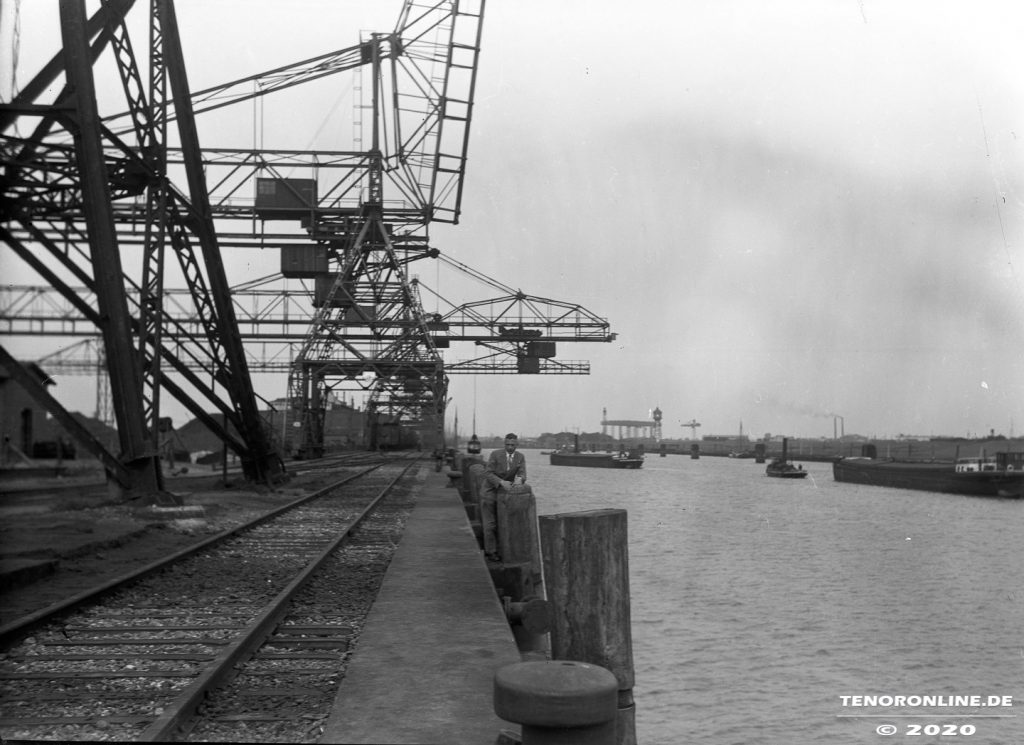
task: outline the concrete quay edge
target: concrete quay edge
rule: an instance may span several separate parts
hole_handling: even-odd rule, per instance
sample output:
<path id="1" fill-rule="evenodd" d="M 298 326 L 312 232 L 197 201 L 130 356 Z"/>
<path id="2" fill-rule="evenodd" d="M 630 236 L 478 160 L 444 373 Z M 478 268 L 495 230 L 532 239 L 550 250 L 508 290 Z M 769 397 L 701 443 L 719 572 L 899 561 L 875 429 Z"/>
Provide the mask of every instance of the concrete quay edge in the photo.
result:
<path id="1" fill-rule="evenodd" d="M 493 714 L 493 681 L 495 670 L 522 659 L 457 491 L 443 474 L 428 470 L 379 594 L 371 609 L 338 692 L 334 707 L 320 738 L 321 743 L 409 745 L 413 744 L 476 745 L 494 742 L 500 732 L 516 728 Z"/>

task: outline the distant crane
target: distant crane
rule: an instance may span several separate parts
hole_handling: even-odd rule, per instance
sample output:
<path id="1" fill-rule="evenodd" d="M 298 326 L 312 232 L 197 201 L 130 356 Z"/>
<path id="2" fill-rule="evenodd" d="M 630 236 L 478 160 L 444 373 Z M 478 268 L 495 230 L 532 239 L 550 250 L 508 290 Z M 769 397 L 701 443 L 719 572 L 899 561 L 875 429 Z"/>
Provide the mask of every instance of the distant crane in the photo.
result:
<path id="1" fill-rule="evenodd" d="M 694 419 L 689 422 L 680 424 L 683 427 L 687 427 L 691 429 L 691 439 L 696 439 L 696 429 L 702 425 Z"/>
<path id="2" fill-rule="evenodd" d="M 55 368 L 66 374 L 95 375 L 97 382 L 94 418 L 113 429 L 116 425 L 112 406 L 109 379 L 104 373 L 106 367 L 105 350 L 101 338 L 89 337 L 62 348 L 56 352 L 39 358 L 38 363 L 45 369 Z"/>

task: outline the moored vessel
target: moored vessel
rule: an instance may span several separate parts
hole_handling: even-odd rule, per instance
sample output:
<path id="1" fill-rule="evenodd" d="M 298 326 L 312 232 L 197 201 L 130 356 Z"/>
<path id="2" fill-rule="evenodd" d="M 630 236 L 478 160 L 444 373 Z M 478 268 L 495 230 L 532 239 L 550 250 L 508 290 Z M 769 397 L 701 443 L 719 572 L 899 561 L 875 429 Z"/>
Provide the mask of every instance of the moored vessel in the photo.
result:
<path id="1" fill-rule="evenodd" d="M 550 464 L 554 466 L 570 466 L 604 468 L 638 469 L 642 466 L 644 458 L 642 447 L 627 451 L 623 449 L 616 454 L 591 452 L 581 452 L 579 446 L 579 440 L 577 436 L 572 450 L 565 449 L 549 452 Z"/>
<path id="2" fill-rule="evenodd" d="M 918 462 L 866 457 L 847 457 L 833 461 L 833 478 L 840 482 L 978 496 L 1013 498 L 1024 498 L 1024 453 L 997 453 L 989 457 L 958 458 L 955 462 Z"/>
<path id="3" fill-rule="evenodd" d="M 550 464 L 554 466 L 570 466 L 604 468 L 637 469 L 641 468 L 644 461 L 643 455 L 632 453 L 623 453 L 615 454 L 609 453 L 553 452 L 550 456 Z"/>

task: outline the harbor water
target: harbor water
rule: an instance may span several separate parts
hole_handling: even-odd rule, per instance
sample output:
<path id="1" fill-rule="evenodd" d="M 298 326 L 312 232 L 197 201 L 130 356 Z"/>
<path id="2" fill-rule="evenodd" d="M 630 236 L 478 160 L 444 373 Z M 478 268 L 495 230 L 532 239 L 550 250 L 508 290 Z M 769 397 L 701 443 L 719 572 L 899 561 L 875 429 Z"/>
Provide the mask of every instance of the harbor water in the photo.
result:
<path id="1" fill-rule="evenodd" d="M 804 480 L 771 479 L 754 460 L 649 454 L 641 471 L 552 467 L 538 450 L 526 450 L 529 474 L 540 515 L 619 507 L 628 511 L 631 602 L 637 732 L 639 745 L 786 743 L 877 743 L 913 737 L 912 742 L 1024 743 L 1024 502 L 834 483 L 829 463 L 802 463 L 810 475 Z"/>

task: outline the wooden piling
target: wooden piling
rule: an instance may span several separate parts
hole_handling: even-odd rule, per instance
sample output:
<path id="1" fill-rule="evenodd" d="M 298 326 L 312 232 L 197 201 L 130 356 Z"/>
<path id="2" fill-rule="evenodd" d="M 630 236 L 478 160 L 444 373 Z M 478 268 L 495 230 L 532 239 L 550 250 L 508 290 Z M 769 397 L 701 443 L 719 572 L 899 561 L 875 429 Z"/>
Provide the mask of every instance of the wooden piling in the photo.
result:
<path id="1" fill-rule="evenodd" d="M 606 509 L 545 516 L 538 518 L 546 593 L 553 610 L 550 638 L 552 658 L 558 660 L 578 660 L 606 668 L 616 676 L 618 686 L 617 744 L 636 745 L 635 724 L 635 706 L 633 700 L 634 675 L 631 634 L 628 559 L 627 512 L 621 509 Z"/>
<path id="2" fill-rule="evenodd" d="M 478 498 L 473 481 L 471 477 L 470 470 L 473 466 L 479 466 L 482 470 L 484 467 L 482 459 L 477 456 L 463 456 L 460 460 L 459 466 L 461 473 L 461 477 L 458 484 L 459 493 L 464 505 L 474 505 L 478 502 Z"/>
<path id="3" fill-rule="evenodd" d="M 485 467 L 479 463 L 471 463 L 467 465 L 464 461 L 464 475 L 463 479 L 467 492 L 463 494 L 463 504 L 466 511 L 475 536 L 482 547 L 482 529 L 481 522 L 482 518 L 481 497 L 481 487 L 486 471 Z"/>
<path id="4" fill-rule="evenodd" d="M 539 583 L 542 570 L 538 537 L 536 504 L 532 489 L 528 484 L 522 484 L 499 490 L 497 497 L 498 551 L 504 563 L 530 563 Z"/>
<path id="5" fill-rule="evenodd" d="M 544 596 L 536 504 L 531 486 L 523 484 L 498 491 L 496 510 L 498 552 L 501 558 L 501 569 L 495 568 L 493 579 L 504 595 L 514 602 L 525 601 L 534 598 L 542 600 Z M 520 651 L 546 653 L 548 646 L 546 625 L 541 631 L 529 628 L 526 624 L 512 622 L 512 629 Z"/>

